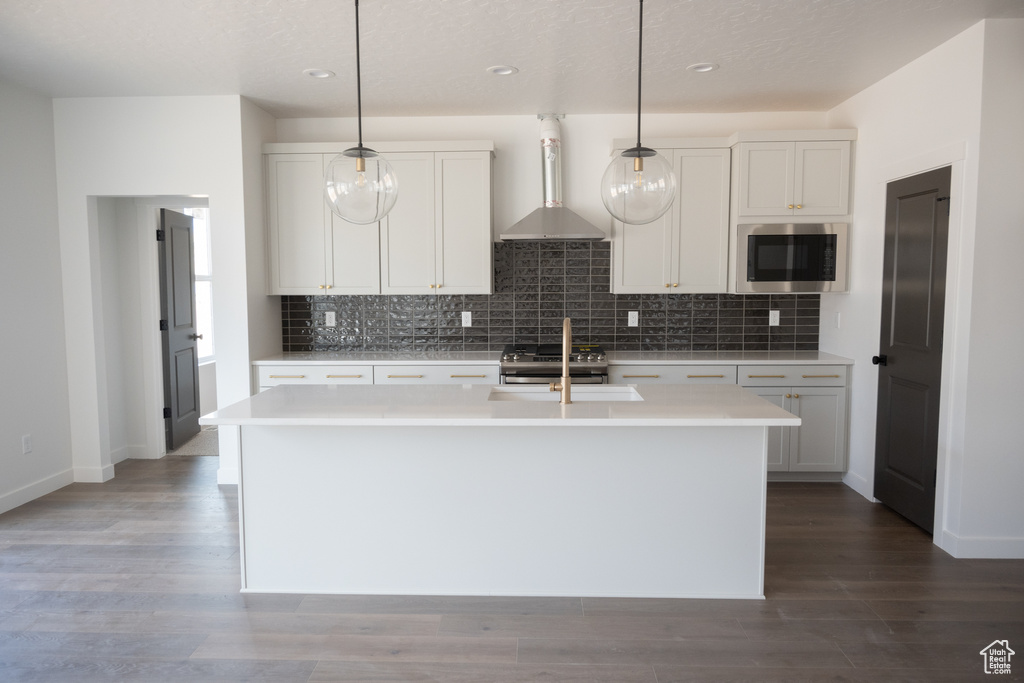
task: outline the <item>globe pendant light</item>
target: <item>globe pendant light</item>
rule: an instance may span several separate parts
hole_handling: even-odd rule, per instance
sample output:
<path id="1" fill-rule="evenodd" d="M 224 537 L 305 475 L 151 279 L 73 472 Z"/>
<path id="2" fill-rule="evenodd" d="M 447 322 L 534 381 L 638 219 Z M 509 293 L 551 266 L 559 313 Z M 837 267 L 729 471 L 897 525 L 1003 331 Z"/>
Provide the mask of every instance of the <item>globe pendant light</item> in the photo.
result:
<path id="1" fill-rule="evenodd" d="M 325 172 L 325 197 L 333 213 L 354 224 L 368 224 L 380 221 L 393 207 L 397 198 L 398 182 L 393 169 L 389 163 L 375 151 L 363 145 L 361 114 L 361 90 L 359 24 L 359 1 L 355 0 L 356 50 L 358 146 L 344 150 L 329 163 Z"/>
<path id="2" fill-rule="evenodd" d="M 626 224 L 645 224 L 658 220 L 670 207 L 676 194 L 676 179 L 670 162 L 653 149 L 642 146 L 640 131 L 641 108 L 640 104 L 641 86 L 643 14 L 643 0 L 639 0 L 640 11 L 639 32 L 637 127 L 637 143 L 635 147 L 625 150 L 613 160 L 606 170 L 602 179 L 601 193 L 604 206 L 614 218 Z"/>

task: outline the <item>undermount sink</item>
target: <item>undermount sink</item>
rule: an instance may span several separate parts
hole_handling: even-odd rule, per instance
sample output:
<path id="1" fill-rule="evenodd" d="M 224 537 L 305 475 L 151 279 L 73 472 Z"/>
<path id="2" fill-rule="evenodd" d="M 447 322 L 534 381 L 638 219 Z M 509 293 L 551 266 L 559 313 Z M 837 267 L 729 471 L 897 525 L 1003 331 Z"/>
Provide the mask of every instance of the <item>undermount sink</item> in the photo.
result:
<path id="1" fill-rule="evenodd" d="M 627 401 L 644 401 L 643 397 L 630 385 L 611 386 L 605 385 L 581 385 L 571 387 L 571 399 L 572 403 L 599 401 L 604 402 Z M 550 391 L 548 385 L 534 385 L 512 386 L 505 385 L 492 387 L 488 396 L 488 401 L 512 401 L 553 402 L 557 403 L 560 399 L 560 392 Z"/>

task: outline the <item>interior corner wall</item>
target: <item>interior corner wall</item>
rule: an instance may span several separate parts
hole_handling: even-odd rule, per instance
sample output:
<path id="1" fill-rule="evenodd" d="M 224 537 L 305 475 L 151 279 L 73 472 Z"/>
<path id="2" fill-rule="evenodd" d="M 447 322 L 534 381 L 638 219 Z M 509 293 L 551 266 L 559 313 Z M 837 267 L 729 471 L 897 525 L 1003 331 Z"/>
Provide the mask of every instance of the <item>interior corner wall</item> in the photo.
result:
<path id="1" fill-rule="evenodd" d="M 8 294 L 0 299 L 0 317 L 4 322 L 4 333 L 0 342 L 0 374 L 5 379 L 0 387 L 3 409 L 0 413 L 0 512 L 4 512 L 72 482 L 71 438 L 58 226 L 56 173 L 54 161 L 54 129 L 51 99 L 29 90 L 0 81 L 0 199 L 0 283 Z M 23 454 L 23 438 L 30 434 L 31 453 Z"/>
<path id="2" fill-rule="evenodd" d="M 171 195 L 208 195 L 212 221 L 215 225 L 213 252 L 218 281 L 218 295 L 214 305 L 218 351 L 217 375 L 218 401 L 223 405 L 250 395 L 245 206 L 242 166 L 241 98 L 237 96 L 196 97 L 70 98 L 53 100 L 53 110 L 67 377 L 69 391 L 72 464 L 76 481 L 104 481 L 114 475 L 106 439 L 107 427 L 102 293 L 98 275 L 100 263 L 95 211 L 96 197 L 133 197 Z"/>
<path id="3" fill-rule="evenodd" d="M 853 358 L 849 471 L 844 481 L 870 500 L 873 496 L 877 371 L 870 361 L 879 344 L 886 183 L 947 164 L 953 168 L 939 444 L 935 542 L 953 555 L 1022 556 L 1020 525 L 1024 519 L 1022 503 L 1001 495 L 986 497 L 981 483 L 992 477 L 1005 477 L 1005 485 L 1019 491 L 1022 484 L 1019 455 L 1010 463 L 1005 448 L 1013 437 L 1011 420 L 1000 423 L 983 416 L 999 402 L 1020 403 L 1007 377 L 1019 372 L 1020 352 L 1010 353 L 992 339 L 982 361 L 974 347 L 984 339 L 1008 338 L 1019 344 L 1020 335 L 1005 335 L 1007 298 L 1017 289 L 1007 283 L 1021 276 L 1019 267 L 993 268 L 974 252 L 977 244 L 1007 260 L 1017 251 L 1005 248 L 1007 235 L 1020 236 L 1019 189 L 1002 196 L 992 191 L 991 177 L 1010 171 L 1011 184 L 1024 182 L 1011 158 L 1021 155 L 1019 122 L 1008 122 L 996 113 L 1019 95 L 1023 62 L 1007 37 L 1019 28 L 992 29 L 992 20 L 977 24 L 828 112 L 831 126 L 858 128 L 853 186 L 853 221 L 850 234 L 851 287 L 849 294 L 826 294 L 821 297 L 820 349 Z M 1005 146 L 999 160 L 986 159 L 998 147 Z M 1001 363 L 1016 364 L 1017 370 L 996 369 Z M 995 94 L 1012 85 L 1015 93 Z M 981 430 L 992 430 L 987 438 L 980 438 Z M 993 72 L 994 53 L 1000 66 Z M 996 455 L 982 454 L 989 447 Z"/>
<path id="4" fill-rule="evenodd" d="M 970 327 L 964 423 L 963 468 L 959 486 L 960 509 L 958 517 L 951 517 L 947 526 L 948 543 L 959 557 L 1024 557 L 1024 453 L 1018 424 L 1022 402 L 1019 389 L 1024 385 L 1024 357 L 1021 352 L 1024 327 L 1019 295 L 1024 289 L 1024 272 L 1019 259 L 1024 250 L 1024 125 L 1024 19 L 986 20 L 985 33 L 976 225 Z"/>

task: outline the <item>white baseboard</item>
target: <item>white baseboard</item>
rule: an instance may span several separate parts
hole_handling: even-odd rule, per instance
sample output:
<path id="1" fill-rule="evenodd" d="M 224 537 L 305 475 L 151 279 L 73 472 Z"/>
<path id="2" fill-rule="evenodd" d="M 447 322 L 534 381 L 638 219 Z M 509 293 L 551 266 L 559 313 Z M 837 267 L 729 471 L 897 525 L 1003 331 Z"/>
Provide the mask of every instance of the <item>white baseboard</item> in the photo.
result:
<path id="1" fill-rule="evenodd" d="M 863 477 L 855 473 L 847 471 L 843 477 L 843 482 L 849 487 L 861 495 L 868 500 L 873 502 L 877 502 L 874 497 L 872 485 Z"/>
<path id="2" fill-rule="evenodd" d="M 6 512 L 42 496 L 46 495 L 74 482 L 74 478 L 72 469 L 67 469 L 0 496 L 0 513 Z"/>
<path id="3" fill-rule="evenodd" d="M 1024 538 L 1008 537 L 961 537 L 944 529 L 934 540 L 937 545 L 955 558 L 968 559 L 1024 559 Z"/>
<path id="4" fill-rule="evenodd" d="M 73 469 L 74 477 L 74 482 L 93 483 L 102 483 L 110 480 L 114 478 L 114 467 L 112 464 L 101 467 L 77 467 Z"/>

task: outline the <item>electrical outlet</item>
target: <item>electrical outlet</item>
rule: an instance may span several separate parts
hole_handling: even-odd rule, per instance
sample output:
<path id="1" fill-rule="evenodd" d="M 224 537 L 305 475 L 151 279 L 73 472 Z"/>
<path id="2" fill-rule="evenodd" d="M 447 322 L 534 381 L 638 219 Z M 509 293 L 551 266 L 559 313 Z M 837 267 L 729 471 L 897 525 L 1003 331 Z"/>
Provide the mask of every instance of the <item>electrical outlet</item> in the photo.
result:
<path id="1" fill-rule="evenodd" d="M 769 326 L 780 326 L 780 310 L 769 310 Z"/>
<path id="2" fill-rule="evenodd" d="M 332 311 L 325 312 L 325 325 L 328 327 L 336 327 L 336 313 Z"/>
<path id="3" fill-rule="evenodd" d="M 472 313 L 468 311 L 464 311 L 462 314 L 462 327 L 468 327 L 472 326 Z"/>
<path id="4" fill-rule="evenodd" d="M 627 325 L 630 327 L 639 327 L 639 315 L 638 311 L 629 311 Z"/>
<path id="5" fill-rule="evenodd" d="M 33 451 L 32 442 L 32 438 L 31 434 L 26 434 L 22 436 L 22 448 L 23 454 L 29 454 Z"/>

